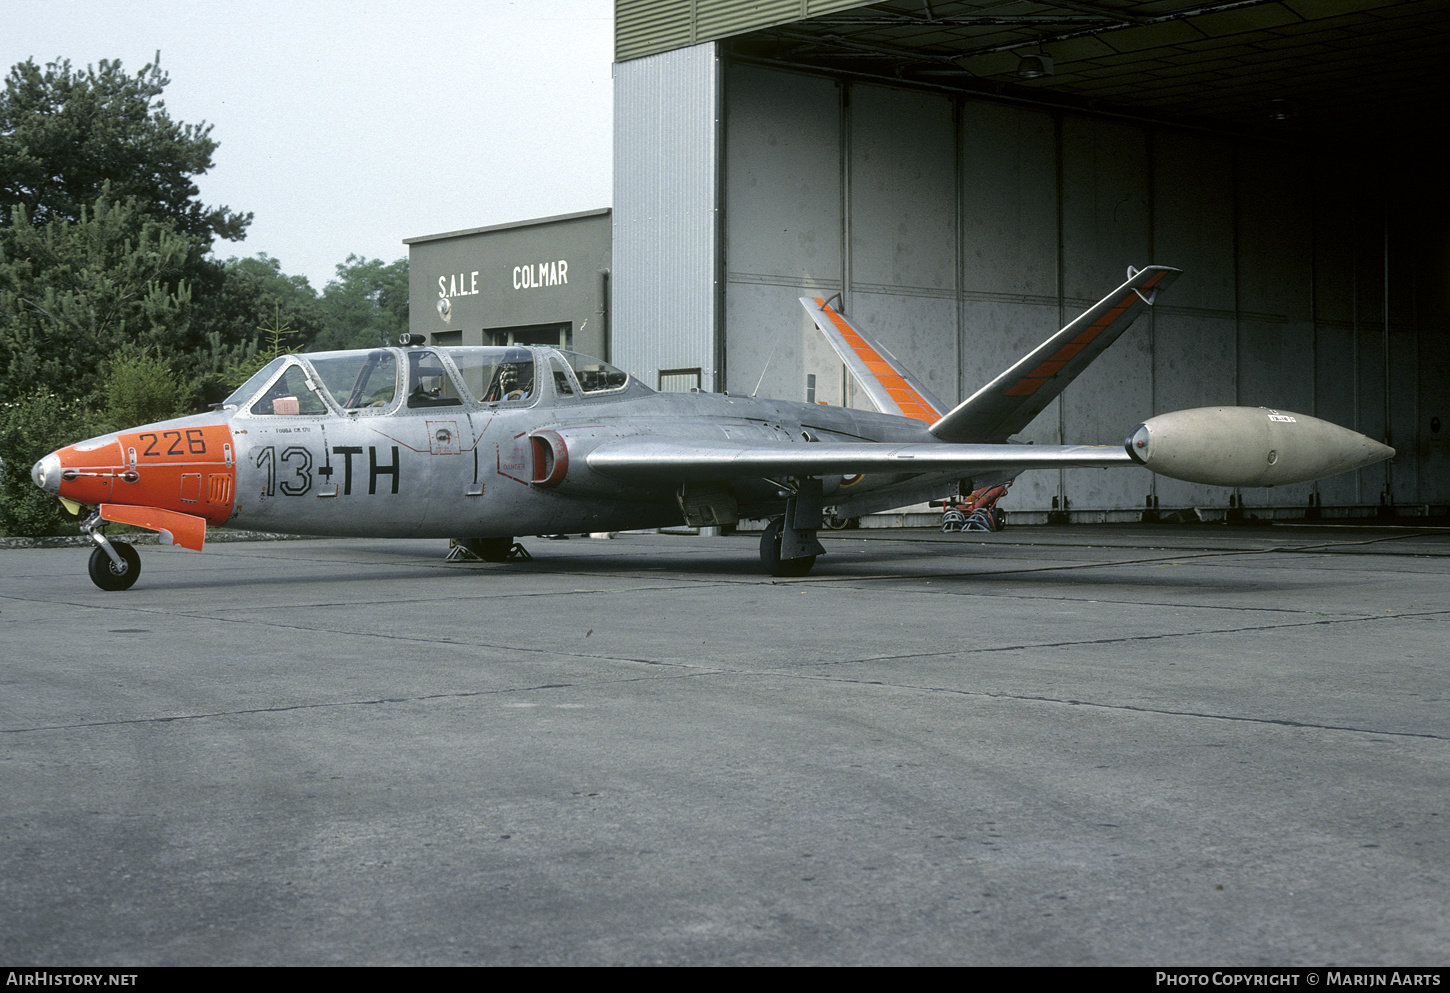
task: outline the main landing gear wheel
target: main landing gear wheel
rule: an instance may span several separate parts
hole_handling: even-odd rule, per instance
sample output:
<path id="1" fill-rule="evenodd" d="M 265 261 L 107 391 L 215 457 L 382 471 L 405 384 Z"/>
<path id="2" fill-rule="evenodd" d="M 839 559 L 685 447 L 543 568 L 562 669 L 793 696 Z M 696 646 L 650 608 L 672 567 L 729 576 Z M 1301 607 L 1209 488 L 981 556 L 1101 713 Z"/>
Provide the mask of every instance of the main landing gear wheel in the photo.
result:
<path id="1" fill-rule="evenodd" d="M 136 582 L 141 570 L 140 554 L 128 543 L 121 541 L 112 541 L 111 545 L 123 560 L 119 567 L 101 547 L 94 548 L 88 564 L 89 576 L 100 589 L 108 591 L 119 591 L 128 589 Z"/>
<path id="2" fill-rule="evenodd" d="M 781 541 L 781 534 L 783 527 L 783 518 L 777 518 L 771 522 L 763 532 L 760 547 L 761 561 L 772 576 L 781 577 L 799 577 L 808 574 L 817 560 L 815 555 L 789 559 L 780 559 Z"/>

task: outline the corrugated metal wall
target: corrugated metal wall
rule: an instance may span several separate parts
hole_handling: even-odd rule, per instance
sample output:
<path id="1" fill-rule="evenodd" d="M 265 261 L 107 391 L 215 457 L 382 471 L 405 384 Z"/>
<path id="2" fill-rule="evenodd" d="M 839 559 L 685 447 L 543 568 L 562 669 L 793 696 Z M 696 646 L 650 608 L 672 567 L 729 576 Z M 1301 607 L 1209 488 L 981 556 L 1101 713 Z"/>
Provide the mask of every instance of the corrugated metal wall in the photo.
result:
<path id="1" fill-rule="evenodd" d="M 653 384 L 660 369 L 701 368 L 702 389 L 717 390 L 717 349 L 719 245 L 718 219 L 720 66 L 713 42 L 615 64 L 614 259 L 612 362 Z"/>
<path id="2" fill-rule="evenodd" d="M 1313 495 L 1325 506 L 1375 506 L 1387 483 L 1397 504 L 1450 503 L 1443 431 L 1429 428 L 1445 397 L 1444 278 L 1425 257 L 1411 197 L 1396 207 L 1379 181 L 1346 171 L 1343 159 L 1310 158 L 1286 149 L 1147 124 L 746 66 L 730 66 L 725 84 L 723 338 L 728 390 L 804 400 L 806 375 L 815 375 L 819 399 L 851 401 L 837 362 L 796 303 L 798 295 L 843 292 L 846 307 L 949 402 L 966 396 L 1121 280 L 1126 266 L 1157 262 L 1186 270 L 1163 303 L 1138 323 L 1025 432 L 1035 442 L 1116 443 L 1133 423 L 1156 412 L 1208 404 L 1268 405 L 1315 414 L 1397 444 L 1397 463 L 1311 485 L 1236 493 L 1129 472 L 1073 470 L 1025 475 L 1012 492 L 1014 508 L 1046 511 L 1066 505 L 1079 518 L 1134 516 L 1154 497 L 1161 509 L 1229 506 L 1305 508 Z"/>
<path id="3" fill-rule="evenodd" d="M 616 63 L 670 50 L 722 39 L 758 28 L 867 4 L 874 0 L 615 0 Z"/>

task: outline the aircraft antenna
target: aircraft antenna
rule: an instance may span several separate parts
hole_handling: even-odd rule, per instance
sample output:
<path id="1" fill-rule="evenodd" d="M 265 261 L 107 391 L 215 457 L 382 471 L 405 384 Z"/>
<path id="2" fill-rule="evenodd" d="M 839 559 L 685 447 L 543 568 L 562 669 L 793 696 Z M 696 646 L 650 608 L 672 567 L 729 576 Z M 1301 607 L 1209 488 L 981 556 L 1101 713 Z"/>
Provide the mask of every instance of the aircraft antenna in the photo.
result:
<path id="1" fill-rule="evenodd" d="M 779 345 L 778 339 L 764 366 L 760 377 L 757 382 L 755 389 L 750 396 L 753 398 L 757 395 L 770 364 Z"/>

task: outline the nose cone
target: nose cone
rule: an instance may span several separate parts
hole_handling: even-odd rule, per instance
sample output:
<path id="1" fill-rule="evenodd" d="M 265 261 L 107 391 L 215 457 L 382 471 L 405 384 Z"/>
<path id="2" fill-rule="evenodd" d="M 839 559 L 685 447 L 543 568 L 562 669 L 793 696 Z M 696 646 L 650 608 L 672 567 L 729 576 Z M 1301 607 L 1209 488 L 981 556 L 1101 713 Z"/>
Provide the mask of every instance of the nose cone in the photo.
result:
<path id="1" fill-rule="evenodd" d="M 1125 447 L 1129 455 L 1140 464 L 1147 465 L 1152 453 L 1152 433 L 1147 424 L 1139 424 L 1125 439 Z"/>
<path id="2" fill-rule="evenodd" d="M 51 453 L 38 460 L 32 468 L 32 479 L 36 486 L 48 493 L 54 495 L 59 493 L 61 482 L 61 473 L 62 469 L 60 459 L 56 453 Z"/>

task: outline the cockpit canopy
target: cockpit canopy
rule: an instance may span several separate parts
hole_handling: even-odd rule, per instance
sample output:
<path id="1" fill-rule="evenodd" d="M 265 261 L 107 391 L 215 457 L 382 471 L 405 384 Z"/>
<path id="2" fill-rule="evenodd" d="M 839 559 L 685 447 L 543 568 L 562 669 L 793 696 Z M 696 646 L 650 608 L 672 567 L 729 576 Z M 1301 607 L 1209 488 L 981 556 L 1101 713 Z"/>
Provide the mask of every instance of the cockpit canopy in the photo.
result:
<path id="1" fill-rule="evenodd" d="M 607 362 L 575 352 L 517 346 L 384 348 L 369 350 L 285 355 L 273 360 L 223 401 L 222 407 L 239 409 L 255 416 L 316 415 L 339 413 L 366 415 L 425 408 L 482 406 L 491 408 L 577 401 L 647 389 Z"/>

